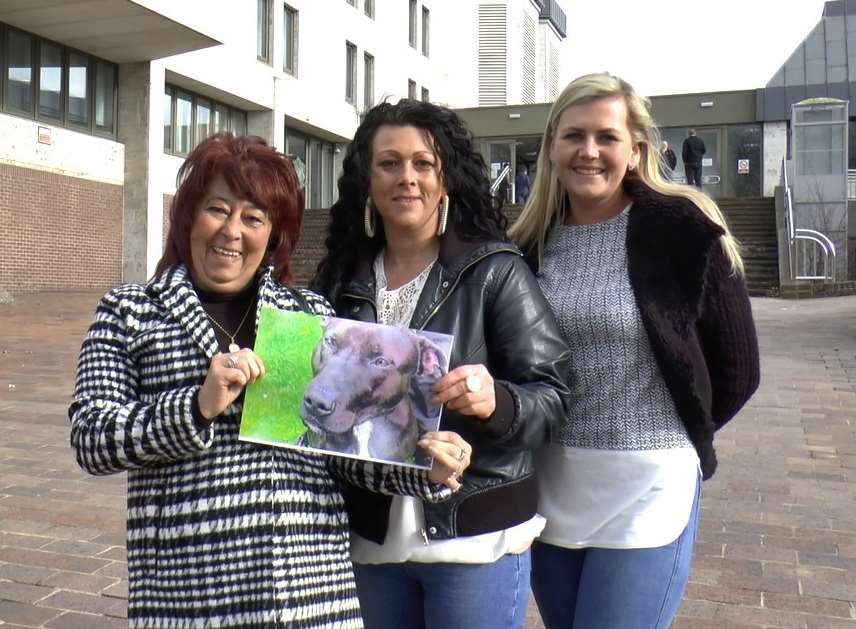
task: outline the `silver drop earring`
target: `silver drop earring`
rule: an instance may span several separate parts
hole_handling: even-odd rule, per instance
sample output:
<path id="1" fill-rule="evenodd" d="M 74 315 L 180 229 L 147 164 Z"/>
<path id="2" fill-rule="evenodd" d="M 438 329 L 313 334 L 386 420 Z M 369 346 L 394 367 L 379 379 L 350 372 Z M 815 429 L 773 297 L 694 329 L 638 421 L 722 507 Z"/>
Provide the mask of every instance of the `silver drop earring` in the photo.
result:
<path id="1" fill-rule="evenodd" d="M 438 220 L 437 236 L 442 236 L 445 232 L 448 218 L 449 200 L 449 196 L 444 194 L 440 206 Z"/>
<path id="2" fill-rule="evenodd" d="M 371 197 L 367 197 L 365 205 L 364 220 L 364 226 L 365 232 L 368 238 L 373 238 L 375 234 L 374 213 L 371 203 Z"/>

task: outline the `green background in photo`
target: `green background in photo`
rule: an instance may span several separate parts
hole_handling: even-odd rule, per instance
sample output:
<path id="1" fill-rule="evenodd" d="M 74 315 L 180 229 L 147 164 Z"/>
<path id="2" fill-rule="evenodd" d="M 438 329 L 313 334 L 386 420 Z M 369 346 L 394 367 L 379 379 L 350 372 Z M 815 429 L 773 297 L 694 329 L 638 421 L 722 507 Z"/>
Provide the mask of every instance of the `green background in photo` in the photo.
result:
<path id="1" fill-rule="evenodd" d="M 299 413 L 304 389 L 313 376 L 311 363 L 314 350 L 322 335 L 321 317 L 300 312 L 287 312 L 265 306 L 261 312 L 254 350 L 261 358 L 266 368 L 266 376 L 247 387 L 239 436 L 252 440 L 293 444 L 306 430 Z"/>

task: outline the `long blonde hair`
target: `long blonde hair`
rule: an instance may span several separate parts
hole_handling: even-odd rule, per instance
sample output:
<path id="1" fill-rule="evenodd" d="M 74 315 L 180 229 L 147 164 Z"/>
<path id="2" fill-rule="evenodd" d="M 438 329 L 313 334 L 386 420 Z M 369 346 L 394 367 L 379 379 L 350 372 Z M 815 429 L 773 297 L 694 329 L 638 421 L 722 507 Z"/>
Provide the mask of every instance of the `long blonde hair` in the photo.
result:
<path id="1" fill-rule="evenodd" d="M 608 73 L 595 73 L 579 77 L 566 86 L 551 108 L 537 161 L 537 170 L 530 195 L 521 214 L 509 231 L 509 235 L 524 249 L 536 253 L 539 266 L 542 260 L 545 243 L 553 226 L 564 222 L 567 203 L 566 192 L 554 171 L 549 156 L 551 145 L 562 113 L 569 107 L 599 99 L 621 96 L 628 110 L 628 126 L 632 140 L 640 149 L 640 158 L 636 172 L 644 184 L 659 193 L 688 199 L 711 220 L 726 231 L 720 240 L 734 272 L 743 275 L 743 265 L 737 241 L 729 231 L 724 218 L 716 203 L 707 195 L 695 188 L 668 182 L 661 176 L 660 134 L 650 113 L 650 100 L 638 95 L 629 83 Z"/>

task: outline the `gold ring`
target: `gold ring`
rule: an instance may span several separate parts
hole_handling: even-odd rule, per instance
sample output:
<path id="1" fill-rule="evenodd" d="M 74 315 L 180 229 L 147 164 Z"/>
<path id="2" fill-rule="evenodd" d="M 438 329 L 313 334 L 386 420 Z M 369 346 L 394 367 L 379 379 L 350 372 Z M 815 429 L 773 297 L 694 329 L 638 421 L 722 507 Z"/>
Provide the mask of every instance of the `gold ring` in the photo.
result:
<path id="1" fill-rule="evenodd" d="M 482 383 L 479 377 L 474 375 L 471 375 L 466 378 L 465 382 L 466 388 L 469 392 L 476 393 L 482 389 Z"/>

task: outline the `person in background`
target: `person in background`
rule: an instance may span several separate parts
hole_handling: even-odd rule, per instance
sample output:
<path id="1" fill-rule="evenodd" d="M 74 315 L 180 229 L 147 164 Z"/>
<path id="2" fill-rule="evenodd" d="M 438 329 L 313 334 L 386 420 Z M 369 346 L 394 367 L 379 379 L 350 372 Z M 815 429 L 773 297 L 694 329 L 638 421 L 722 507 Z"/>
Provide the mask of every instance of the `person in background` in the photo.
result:
<path id="1" fill-rule="evenodd" d="M 492 196 L 485 163 L 474 147 L 471 134 L 454 111 L 429 103 L 402 99 L 398 104 L 383 103 L 368 111 L 346 153 L 339 182 L 339 200 L 332 206 L 326 256 L 321 261 L 312 287 L 329 298 L 341 316 L 451 334 L 454 338 L 449 371 L 436 385 L 434 403 L 445 404 L 440 427 L 457 432 L 472 445 L 471 464 L 462 481 L 463 487 L 442 505 L 409 498 L 385 497 L 359 490 L 345 491 L 352 529 L 352 551 L 361 606 L 368 629 L 518 629 L 523 626 L 529 593 L 530 545 L 544 524 L 536 509 L 537 495 L 532 449 L 544 442 L 556 421 L 565 416 L 567 350 L 536 281 L 517 248 L 507 241 L 499 201 Z"/>
<path id="2" fill-rule="evenodd" d="M 530 183 L 528 169 L 526 166 L 522 164 L 518 166 L 515 178 L 515 189 L 516 197 L 515 202 L 520 205 L 525 204 L 530 192 Z"/>
<path id="3" fill-rule="evenodd" d="M 702 139 L 697 136 L 695 129 L 688 129 L 688 137 L 684 139 L 682 147 L 682 158 L 684 165 L 687 185 L 696 186 L 700 191 L 702 188 L 702 173 L 703 157 L 706 152 L 706 147 Z"/>
<path id="4" fill-rule="evenodd" d="M 128 622 L 131 627 L 221 627 L 360 628 L 362 624 L 349 553 L 347 518 L 338 484 L 343 478 L 375 491 L 408 493 L 429 500 L 444 499 L 450 490 L 434 484 L 442 481 L 458 489 L 457 475 L 468 465 L 471 447 L 455 433 L 428 433 L 420 444 L 436 459 L 430 474 L 415 468 L 397 468 L 291 449 L 278 449 L 237 440 L 245 385 L 265 376 L 265 364 L 252 349 L 260 309 L 266 306 L 324 315 L 333 313 L 321 296 L 284 285 L 299 231 L 303 200 L 292 163 L 259 138 L 218 134 L 198 144 L 179 170 L 180 184 L 172 203 L 166 250 L 148 284 L 125 284 L 106 293 L 83 342 L 70 410 L 71 442 L 81 468 L 95 475 L 128 471 Z"/>
<path id="5" fill-rule="evenodd" d="M 533 549 L 532 589 L 547 629 L 666 629 L 677 609 L 689 576 L 702 482 L 712 476 L 717 466 L 713 434 L 735 415 L 759 385 L 759 357 L 754 325 L 737 246 L 713 200 L 697 190 L 664 182 L 659 171 L 659 137 L 646 102 L 622 79 L 605 73 L 581 76 L 568 84 L 552 107 L 543 140 L 532 195 L 510 234 L 528 255 L 571 351 L 571 408 L 563 425 L 536 455 L 539 484 L 539 510 L 548 521 Z"/>
<path id="6" fill-rule="evenodd" d="M 662 169 L 663 179 L 667 181 L 672 181 L 674 170 L 677 163 L 677 158 L 675 153 L 669 146 L 668 141 L 663 141 L 660 146 L 660 150 L 663 168 Z"/>

